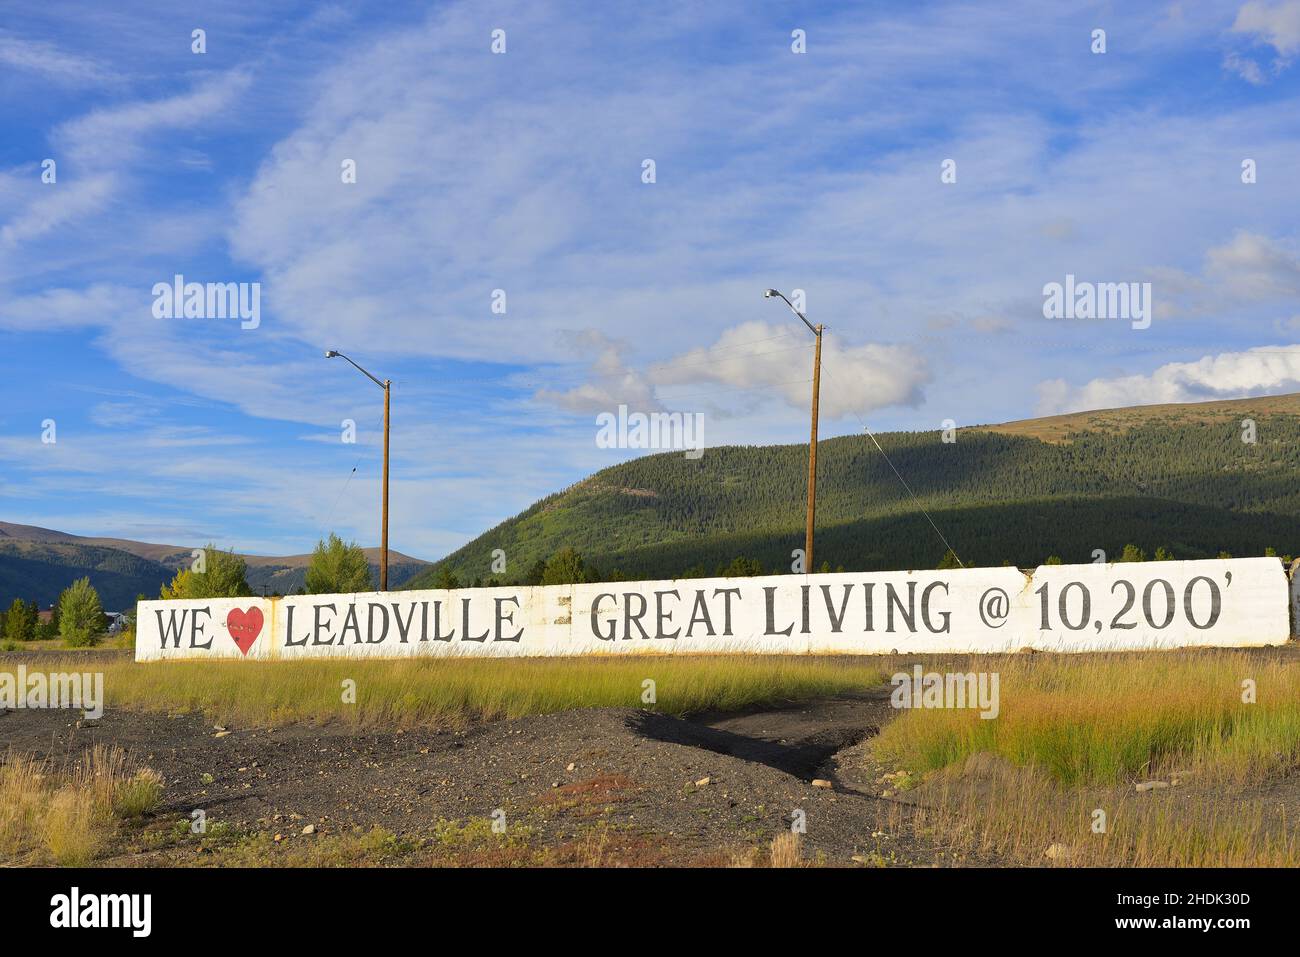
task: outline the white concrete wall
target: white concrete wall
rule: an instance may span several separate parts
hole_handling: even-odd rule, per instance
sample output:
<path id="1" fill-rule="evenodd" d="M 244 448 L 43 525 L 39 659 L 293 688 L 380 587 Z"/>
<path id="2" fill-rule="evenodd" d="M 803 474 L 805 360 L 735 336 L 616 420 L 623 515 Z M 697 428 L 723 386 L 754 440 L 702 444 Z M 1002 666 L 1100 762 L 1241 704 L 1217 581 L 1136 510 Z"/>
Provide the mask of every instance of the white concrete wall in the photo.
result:
<path id="1" fill-rule="evenodd" d="M 1276 558 L 1043 566 L 1028 575 L 1014 568 L 780 576 L 353 594 L 139 603 L 137 614 L 136 660 L 187 658 L 279 659 L 370 656 L 558 656 L 619 653 L 946 653 L 1014 651 L 1023 648 L 1070 651 L 1281 645 L 1290 637 L 1290 582 Z"/>

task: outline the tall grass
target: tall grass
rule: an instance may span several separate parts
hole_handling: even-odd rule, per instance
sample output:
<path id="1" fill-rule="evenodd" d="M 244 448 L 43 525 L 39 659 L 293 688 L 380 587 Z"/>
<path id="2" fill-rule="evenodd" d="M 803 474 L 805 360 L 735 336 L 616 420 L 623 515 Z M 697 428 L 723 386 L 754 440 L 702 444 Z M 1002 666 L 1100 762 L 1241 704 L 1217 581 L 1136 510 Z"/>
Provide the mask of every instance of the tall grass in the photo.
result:
<path id="1" fill-rule="evenodd" d="M 916 811 L 895 804 L 891 828 L 910 827 L 941 845 L 958 850 L 967 862 L 1055 866 L 1164 867 L 1294 867 L 1300 865 L 1300 839 L 1283 804 L 1235 788 L 1187 786 L 1142 794 L 1130 787 L 1068 789 L 1042 770 L 989 761 L 981 754 L 963 766 L 940 772 L 915 793 Z"/>
<path id="2" fill-rule="evenodd" d="M 1187 655 L 1020 656 L 968 662 L 960 668 L 996 671 L 1000 676 L 1000 713 L 996 719 L 981 719 L 975 712 L 943 709 L 902 711 L 872 745 L 875 759 L 924 776 L 924 782 L 905 799 L 919 806 L 907 822 L 970 860 L 1061 866 L 1130 866 L 1217 867 L 1300 865 L 1300 837 L 1289 817 L 1285 798 L 1270 792 L 1300 763 L 1300 665 L 1293 659 L 1225 651 Z M 1155 778 L 1169 787 L 1137 793 L 1134 782 Z M 1243 682 L 1254 681 L 1256 703 L 1243 702 Z"/>
<path id="3" fill-rule="evenodd" d="M 882 732 L 875 751 L 883 760 L 919 773 L 948 767 L 978 752 L 994 753 L 1015 765 L 1040 768 L 1064 785 L 1111 784 L 1165 772 L 1195 772 L 1238 783 L 1294 766 L 1300 756 L 1300 665 L 1227 651 L 1200 655 L 1100 655 L 1078 658 L 1036 656 L 990 659 L 969 665 L 972 669 L 997 671 L 1000 676 L 1000 713 L 996 719 L 981 719 L 975 711 L 947 709 L 905 711 Z M 1255 681 L 1257 702 L 1243 702 L 1243 681 Z"/>
<path id="4" fill-rule="evenodd" d="M 877 686 L 885 679 L 879 666 L 828 658 L 685 657 L 649 656 L 632 658 L 360 660 L 356 661 L 104 663 L 102 667 L 107 708 L 203 713 L 217 720 L 250 724 L 279 724 L 301 720 L 343 720 L 367 726 L 461 726 L 474 719 L 510 718 L 577 708 L 650 706 L 674 714 L 705 710 L 730 710 Z M 78 670 L 76 659 L 48 664 L 48 670 Z M 355 688 L 355 701 L 346 700 L 345 691 Z"/>
<path id="5" fill-rule="evenodd" d="M 111 842 L 119 819 L 149 813 L 161 798 L 161 777 L 147 768 L 131 773 L 125 753 L 120 748 L 97 745 L 82 754 L 74 765 L 56 770 L 49 761 L 38 761 L 29 755 L 10 752 L 0 764 L 0 864 L 53 864 L 82 867 L 93 862 Z"/>

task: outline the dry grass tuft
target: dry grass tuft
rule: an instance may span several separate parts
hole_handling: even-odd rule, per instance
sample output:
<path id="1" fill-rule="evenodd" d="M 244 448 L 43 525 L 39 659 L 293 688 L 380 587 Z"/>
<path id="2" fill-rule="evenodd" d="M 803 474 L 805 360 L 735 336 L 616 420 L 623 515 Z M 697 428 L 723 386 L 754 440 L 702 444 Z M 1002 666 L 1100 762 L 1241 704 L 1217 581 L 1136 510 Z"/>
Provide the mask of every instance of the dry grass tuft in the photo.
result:
<path id="1" fill-rule="evenodd" d="M 801 843 L 801 838 L 799 834 L 794 832 L 781 833 L 771 841 L 769 852 L 770 866 L 774 868 L 793 868 L 803 866 Z"/>
<path id="2" fill-rule="evenodd" d="M 75 765 L 56 773 L 47 762 L 38 762 L 31 755 L 8 753 L 0 767 L 0 864 L 53 864 L 65 866 L 85 866 L 94 862 L 111 842 L 121 818 L 138 817 L 155 808 L 161 796 L 162 778 L 150 769 L 142 769 L 131 775 L 125 753 L 119 748 L 97 746 L 85 753 Z"/>

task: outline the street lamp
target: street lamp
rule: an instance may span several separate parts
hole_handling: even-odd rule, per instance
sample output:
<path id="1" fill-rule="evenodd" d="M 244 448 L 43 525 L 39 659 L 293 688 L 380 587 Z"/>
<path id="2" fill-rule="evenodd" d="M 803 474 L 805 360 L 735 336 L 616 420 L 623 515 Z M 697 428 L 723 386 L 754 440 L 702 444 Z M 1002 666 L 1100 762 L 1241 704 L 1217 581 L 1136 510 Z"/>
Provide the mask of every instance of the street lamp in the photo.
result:
<path id="1" fill-rule="evenodd" d="M 342 357 L 384 390 L 383 466 L 381 554 L 380 569 L 380 591 L 387 591 L 388 571 L 388 510 L 389 488 L 389 436 L 390 414 L 390 380 L 381 381 L 347 356 L 335 350 L 328 350 L 324 353 L 326 358 Z"/>
<path id="2" fill-rule="evenodd" d="M 775 289 L 767 289 L 764 293 L 765 298 L 777 297 L 783 300 L 789 307 L 815 335 L 815 350 L 813 372 L 813 384 L 811 408 L 811 433 L 809 453 L 808 488 L 805 553 L 805 574 L 814 572 L 813 559 L 815 515 L 816 477 L 816 465 L 820 369 L 823 325 L 819 324 L 814 326 L 790 301 L 784 294 Z"/>

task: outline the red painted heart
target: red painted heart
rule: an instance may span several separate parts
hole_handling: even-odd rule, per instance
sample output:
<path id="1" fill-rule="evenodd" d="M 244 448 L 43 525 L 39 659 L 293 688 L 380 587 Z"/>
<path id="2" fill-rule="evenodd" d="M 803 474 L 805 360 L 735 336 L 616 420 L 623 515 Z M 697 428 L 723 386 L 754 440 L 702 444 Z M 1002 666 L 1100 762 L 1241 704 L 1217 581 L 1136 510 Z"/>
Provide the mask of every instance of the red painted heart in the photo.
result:
<path id="1" fill-rule="evenodd" d="M 255 606 L 245 611 L 238 609 L 231 609 L 225 622 L 232 639 L 245 657 L 263 628 L 264 618 L 262 610 Z"/>

